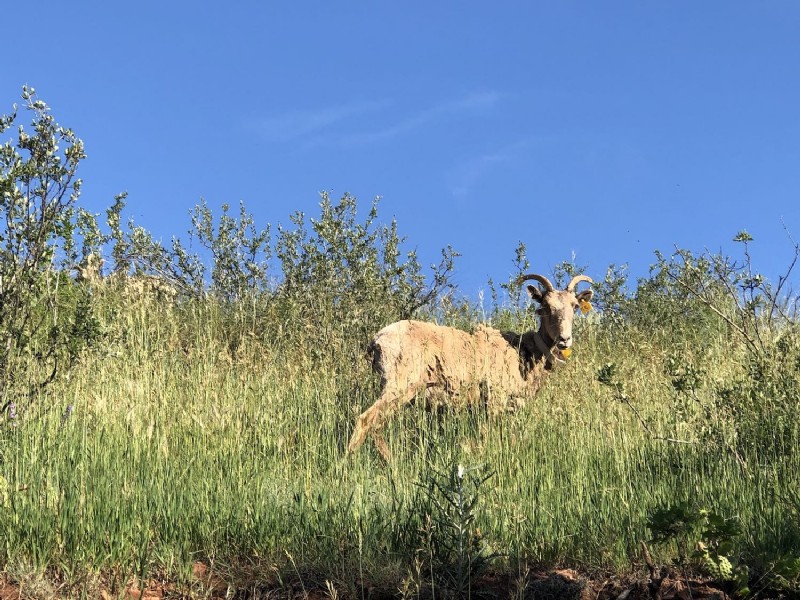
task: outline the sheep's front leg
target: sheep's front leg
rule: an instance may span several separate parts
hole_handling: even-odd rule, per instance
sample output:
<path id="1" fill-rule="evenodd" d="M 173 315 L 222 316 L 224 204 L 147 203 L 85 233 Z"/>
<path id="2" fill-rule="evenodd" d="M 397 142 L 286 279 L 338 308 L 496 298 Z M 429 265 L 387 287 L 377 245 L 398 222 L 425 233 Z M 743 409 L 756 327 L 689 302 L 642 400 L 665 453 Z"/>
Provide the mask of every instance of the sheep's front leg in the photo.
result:
<path id="1" fill-rule="evenodd" d="M 380 398 L 357 418 L 356 425 L 348 446 L 348 452 L 353 452 L 361 446 L 370 432 L 375 433 L 383 424 L 386 420 L 402 406 L 412 401 L 418 390 L 416 385 L 400 389 L 393 386 L 384 388 Z"/>

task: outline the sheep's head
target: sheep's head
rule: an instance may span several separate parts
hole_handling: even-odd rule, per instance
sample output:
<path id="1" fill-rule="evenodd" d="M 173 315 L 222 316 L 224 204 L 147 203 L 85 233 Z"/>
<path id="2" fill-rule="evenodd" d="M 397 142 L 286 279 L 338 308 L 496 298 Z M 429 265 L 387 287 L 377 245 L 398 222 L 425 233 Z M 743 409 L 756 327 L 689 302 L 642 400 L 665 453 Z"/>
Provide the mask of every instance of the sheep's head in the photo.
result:
<path id="1" fill-rule="evenodd" d="M 592 279 L 584 275 L 574 276 L 565 290 L 556 290 L 552 284 L 546 277 L 535 274 L 527 274 L 517 279 L 519 283 L 533 279 L 542 284 L 543 288 L 529 284 L 527 288 L 530 298 L 539 304 L 537 312 L 540 318 L 540 329 L 544 343 L 555 356 L 562 359 L 568 356 L 573 341 L 572 332 L 574 316 L 579 309 L 586 308 L 593 295 L 592 289 L 576 293 L 575 288 L 579 282 L 592 283 Z"/>

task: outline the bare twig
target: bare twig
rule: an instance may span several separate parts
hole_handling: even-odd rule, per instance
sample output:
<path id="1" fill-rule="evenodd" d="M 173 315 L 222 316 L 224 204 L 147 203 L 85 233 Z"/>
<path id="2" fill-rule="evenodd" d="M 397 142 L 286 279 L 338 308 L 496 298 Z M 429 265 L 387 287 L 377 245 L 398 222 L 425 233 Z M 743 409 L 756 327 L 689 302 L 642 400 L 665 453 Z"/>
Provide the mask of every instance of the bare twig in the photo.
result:
<path id="1" fill-rule="evenodd" d="M 692 444 L 697 443 L 691 440 L 683 440 L 656 435 L 650 428 L 648 424 L 628 398 L 626 394 L 618 392 L 617 396 L 619 400 L 625 403 L 634 413 L 640 422 L 644 430 L 654 439 L 673 443 L 686 444 Z"/>
<path id="2" fill-rule="evenodd" d="M 650 576 L 648 583 L 648 588 L 652 597 L 656 600 L 660 600 L 662 596 L 661 588 L 666 575 L 663 569 L 659 572 L 653 562 L 646 543 L 642 540 L 641 545 L 645 562 L 649 570 Z"/>
<path id="3" fill-rule="evenodd" d="M 778 303 L 783 287 L 790 278 L 790 276 L 800 256 L 800 245 L 794 241 L 785 223 L 783 223 L 784 229 L 794 249 L 794 256 L 784 274 L 778 278 L 778 284 L 774 294 L 771 296 L 771 304 L 769 316 L 770 324 L 772 324 L 772 316 L 776 309 L 783 319 L 788 320 L 789 318 L 786 313 L 782 310 Z"/>

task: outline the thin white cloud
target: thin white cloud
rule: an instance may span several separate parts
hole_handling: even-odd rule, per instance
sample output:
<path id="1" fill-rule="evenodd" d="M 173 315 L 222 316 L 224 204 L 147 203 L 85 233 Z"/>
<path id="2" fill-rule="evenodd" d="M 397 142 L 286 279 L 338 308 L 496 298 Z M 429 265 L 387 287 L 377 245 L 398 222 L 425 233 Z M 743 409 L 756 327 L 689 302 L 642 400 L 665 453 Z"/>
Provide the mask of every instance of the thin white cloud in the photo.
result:
<path id="1" fill-rule="evenodd" d="M 449 170 L 445 176 L 446 184 L 454 198 L 462 199 L 468 196 L 477 184 L 499 165 L 506 164 L 518 159 L 529 145 L 529 140 L 522 140 L 507 145 L 497 151 L 489 152 L 467 160 Z"/>
<path id="2" fill-rule="evenodd" d="M 500 99 L 500 94 L 496 92 L 482 92 L 480 93 L 473 93 L 453 101 L 444 102 L 421 110 L 414 114 L 405 117 L 392 124 L 373 131 L 364 131 L 347 135 L 342 138 L 342 142 L 347 145 L 355 145 L 368 144 L 389 139 L 408 133 L 444 118 L 459 116 L 463 113 L 493 108 Z"/>
<path id="3" fill-rule="evenodd" d="M 500 93 L 492 91 L 485 92 L 473 93 L 453 103 L 452 108 L 459 110 L 474 110 L 494 107 L 502 97 Z"/>
<path id="4" fill-rule="evenodd" d="M 507 161 L 509 157 L 499 154 L 488 154 L 474 158 L 459 165 L 450 171 L 447 176 L 448 186 L 453 196 L 458 198 L 462 198 L 468 195 L 474 187 L 494 165 Z"/>
<path id="5" fill-rule="evenodd" d="M 385 101 L 362 102 L 309 110 L 292 111 L 264 118 L 256 123 L 256 130 L 266 141 L 283 143 L 292 141 L 299 142 L 304 146 L 335 145 L 339 146 L 368 145 L 397 137 L 414 131 L 443 119 L 457 118 L 469 113 L 488 110 L 494 107 L 501 97 L 498 92 L 479 92 L 424 108 L 414 113 L 398 117 L 396 111 L 389 111 L 396 103 Z M 377 124 L 371 129 L 362 126 L 366 118 Z"/>
<path id="6" fill-rule="evenodd" d="M 283 142 L 301 139 L 305 139 L 322 134 L 327 130 L 331 129 L 342 123 L 368 113 L 377 111 L 384 107 L 386 103 L 378 102 L 362 102 L 315 109 L 290 111 L 285 113 L 264 118 L 256 123 L 256 129 L 266 141 Z"/>

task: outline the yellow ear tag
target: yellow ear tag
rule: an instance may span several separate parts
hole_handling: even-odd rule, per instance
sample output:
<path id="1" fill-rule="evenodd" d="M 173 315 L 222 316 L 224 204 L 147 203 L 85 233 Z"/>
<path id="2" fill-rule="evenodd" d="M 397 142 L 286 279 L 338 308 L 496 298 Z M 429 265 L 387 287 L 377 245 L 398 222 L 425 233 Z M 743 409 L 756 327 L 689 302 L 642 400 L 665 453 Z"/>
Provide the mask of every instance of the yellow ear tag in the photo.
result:
<path id="1" fill-rule="evenodd" d="M 567 349 L 560 350 L 560 352 L 562 356 L 565 360 L 570 358 L 570 357 L 572 353 L 572 349 L 570 348 L 565 348 Z"/>
<path id="2" fill-rule="evenodd" d="M 592 306 L 591 303 L 585 300 L 581 300 L 579 305 L 580 309 L 583 314 L 586 314 L 592 310 Z"/>

